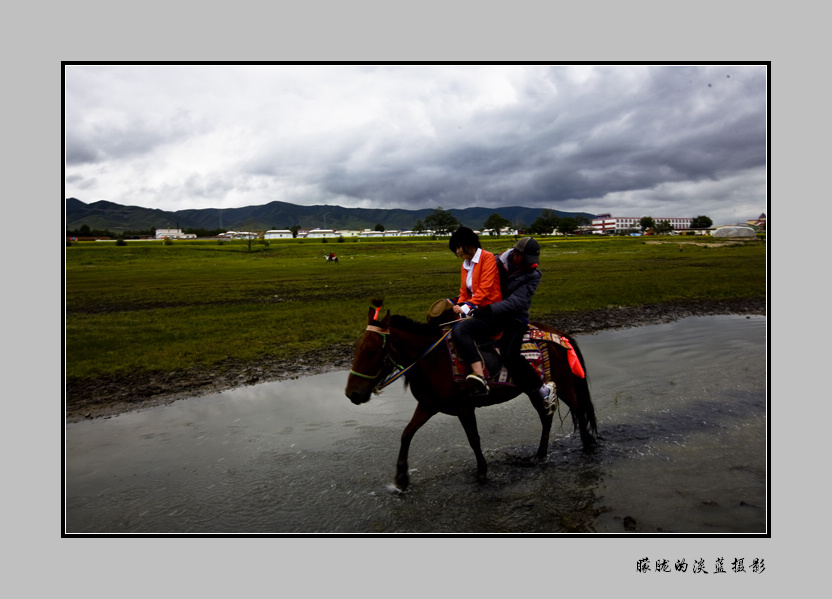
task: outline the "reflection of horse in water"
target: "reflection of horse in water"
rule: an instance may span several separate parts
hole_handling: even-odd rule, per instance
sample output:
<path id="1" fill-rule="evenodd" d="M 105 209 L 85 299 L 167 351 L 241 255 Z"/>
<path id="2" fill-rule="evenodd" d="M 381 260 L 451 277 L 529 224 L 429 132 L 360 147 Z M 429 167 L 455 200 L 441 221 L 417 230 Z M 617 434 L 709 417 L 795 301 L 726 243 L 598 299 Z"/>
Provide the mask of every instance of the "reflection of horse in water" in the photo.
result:
<path id="1" fill-rule="evenodd" d="M 437 325 L 416 322 L 403 316 L 387 314 L 379 320 L 379 308 L 370 308 L 367 326 L 356 347 L 353 365 L 348 377 L 345 393 L 354 404 L 366 403 L 374 391 L 387 384 L 382 382 L 398 369 L 406 368 L 405 379 L 418 403 L 412 418 L 402 433 L 397 465 L 396 487 L 404 491 L 409 485 L 408 452 L 411 441 L 418 429 L 437 413 L 458 416 L 476 457 L 478 480 L 486 480 L 487 466 L 481 448 L 474 408 L 502 403 L 518 396 L 522 391 L 514 385 L 494 385 L 488 395 L 471 397 L 465 389 L 464 384 L 455 380 L 452 371 L 452 358 L 442 342 L 444 331 Z M 586 377 L 584 360 L 574 339 L 554 329 L 537 324 L 538 328 L 566 339 L 573 351 L 572 361 L 579 361 L 583 376 L 575 374 L 569 360 L 569 349 L 558 343 L 546 341 L 549 357 L 549 376 L 556 385 L 558 398 L 570 408 L 574 427 L 579 433 L 585 450 L 596 443 L 592 433 L 597 434 L 596 419 Z M 540 418 L 542 430 L 536 459 L 546 459 L 553 416 L 537 392 L 527 395 Z"/>
<path id="2" fill-rule="evenodd" d="M 333 254 L 328 254 L 330 255 L 325 255 L 326 262 L 328 263 L 332 262 L 340 264 L 339 263 L 338 257 Z"/>

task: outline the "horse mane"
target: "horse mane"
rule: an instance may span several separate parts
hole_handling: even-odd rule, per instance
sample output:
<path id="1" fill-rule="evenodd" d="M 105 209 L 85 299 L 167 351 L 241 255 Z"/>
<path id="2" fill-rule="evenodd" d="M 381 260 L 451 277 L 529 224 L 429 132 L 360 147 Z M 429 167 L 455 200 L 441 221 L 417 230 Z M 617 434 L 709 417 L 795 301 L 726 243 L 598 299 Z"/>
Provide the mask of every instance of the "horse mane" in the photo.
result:
<path id="1" fill-rule="evenodd" d="M 443 330 L 438 325 L 416 321 L 401 315 L 391 315 L 391 327 L 397 328 L 406 332 L 436 339 L 442 336 Z"/>

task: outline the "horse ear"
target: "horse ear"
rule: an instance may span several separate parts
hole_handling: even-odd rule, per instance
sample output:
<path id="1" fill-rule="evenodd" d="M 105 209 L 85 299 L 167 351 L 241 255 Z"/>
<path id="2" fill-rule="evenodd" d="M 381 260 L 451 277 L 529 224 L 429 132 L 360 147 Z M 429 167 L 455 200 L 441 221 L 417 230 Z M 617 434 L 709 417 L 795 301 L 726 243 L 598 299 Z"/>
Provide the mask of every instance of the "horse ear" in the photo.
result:
<path id="1" fill-rule="evenodd" d="M 368 313 L 368 324 L 372 323 L 374 319 L 375 309 L 372 307 L 370 307 Z"/>
<path id="2" fill-rule="evenodd" d="M 391 317 L 390 315 L 390 311 L 388 310 L 382 322 L 382 325 L 384 329 L 389 328 L 390 321 Z"/>

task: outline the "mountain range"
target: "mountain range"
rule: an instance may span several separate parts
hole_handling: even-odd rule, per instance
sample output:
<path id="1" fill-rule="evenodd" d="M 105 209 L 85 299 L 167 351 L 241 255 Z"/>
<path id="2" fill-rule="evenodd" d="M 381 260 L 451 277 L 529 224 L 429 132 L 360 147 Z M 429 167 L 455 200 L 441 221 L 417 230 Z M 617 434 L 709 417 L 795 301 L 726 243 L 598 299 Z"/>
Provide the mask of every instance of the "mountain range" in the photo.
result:
<path id="1" fill-rule="evenodd" d="M 258 231 L 273 229 L 287 229 L 298 224 L 302 228 L 323 228 L 343 230 L 373 229 L 380 224 L 387 230 L 408 230 L 434 212 L 433 208 L 419 210 L 351 208 L 326 205 L 303 206 L 277 201 L 258 206 L 219 209 L 212 208 L 169 211 L 133 206 L 126 206 L 107 201 L 99 201 L 88 204 L 75 198 L 67 198 L 65 202 L 65 230 L 72 231 L 86 225 L 93 230 L 107 230 L 117 233 L 165 228 Z M 478 230 L 494 212 L 511 221 L 516 226 L 531 225 L 541 214 L 544 209 L 514 206 L 498 208 L 482 208 L 446 209 L 462 224 Z M 591 220 L 595 215 L 583 212 L 567 212 L 551 209 L 560 218 L 582 215 Z"/>

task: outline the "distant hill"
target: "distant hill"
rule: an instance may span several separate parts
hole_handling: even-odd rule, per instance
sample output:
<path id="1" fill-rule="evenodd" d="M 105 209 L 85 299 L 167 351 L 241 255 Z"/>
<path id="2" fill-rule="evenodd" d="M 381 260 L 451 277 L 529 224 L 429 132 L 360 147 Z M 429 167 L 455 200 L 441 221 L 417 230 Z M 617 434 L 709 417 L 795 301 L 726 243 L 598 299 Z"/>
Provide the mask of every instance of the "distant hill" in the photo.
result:
<path id="1" fill-rule="evenodd" d="M 272 229 L 286 229 L 298 224 L 301 228 L 324 228 L 346 230 L 372 229 L 380 223 L 387 230 L 411 230 L 418 220 L 423 220 L 434 212 L 434 208 L 416 210 L 348 208 L 327 205 L 303 206 L 276 201 L 260 206 L 220 209 L 213 208 L 170 211 L 132 206 L 125 206 L 106 201 L 100 201 L 87 204 L 75 198 L 67 198 L 66 203 L 65 230 L 76 230 L 85 225 L 94 230 L 109 230 L 115 233 L 163 228 L 244 230 L 261 231 Z M 544 209 L 512 206 L 500 208 L 474 208 L 456 209 L 443 207 L 462 223 L 478 230 L 492 214 L 496 213 L 519 226 L 532 224 Z M 595 215 L 583 212 L 576 213 L 553 210 L 560 217 L 573 217 L 580 214 L 591 220 Z"/>

